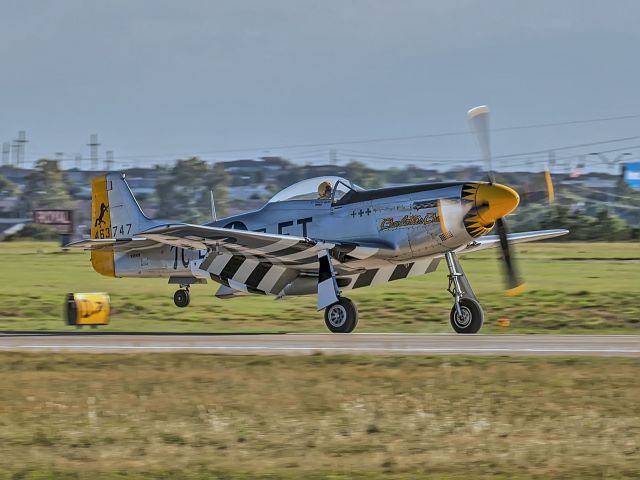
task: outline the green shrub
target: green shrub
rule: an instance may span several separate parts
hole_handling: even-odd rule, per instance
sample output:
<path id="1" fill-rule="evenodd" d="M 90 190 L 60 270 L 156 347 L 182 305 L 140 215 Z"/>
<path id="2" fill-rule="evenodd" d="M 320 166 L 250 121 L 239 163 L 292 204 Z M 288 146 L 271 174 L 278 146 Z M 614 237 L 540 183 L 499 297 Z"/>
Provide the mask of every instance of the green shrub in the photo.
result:
<path id="1" fill-rule="evenodd" d="M 20 231 L 6 237 L 4 241 L 22 240 L 26 239 L 42 241 L 54 241 L 58 240 L 60 235 L 54 227 L 47 225 L 29 223 L 25 225 Z"/>

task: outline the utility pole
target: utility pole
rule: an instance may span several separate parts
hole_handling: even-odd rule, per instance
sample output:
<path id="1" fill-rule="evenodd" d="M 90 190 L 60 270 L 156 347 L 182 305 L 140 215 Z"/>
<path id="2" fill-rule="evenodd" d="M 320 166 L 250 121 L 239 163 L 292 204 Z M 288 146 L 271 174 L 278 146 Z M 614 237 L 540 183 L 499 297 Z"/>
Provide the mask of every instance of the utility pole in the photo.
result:
<path id="1" fill-rule="evenodd" d="M 19 166 L 23 165 L 24 161 L 25 147 L 28 142 L 26 138 L 26 132 L 23 130 L 18 132 L 18 137 L 16 141 L 17 147 L 17 162 Z"/>
<path id="2" fill-rule="evenodd" d="M 615 179 L 616 173 L 616 168 L 617 164 L 623 160 L 625 156 L 629 156 L 633 155 L 629 152 L 621 153 L 612 160 L 610 160 L 605 154 L 597 152 L 593 152 L 588 154 L 591 156 L 596 156 L 600 158 L 603 164 L 604 164 L 608 167 L 609 175 Z M 612 190 L 616 188 L 616 184 L 614 187 L 609 189 L 607 195 L 607 211 L 609 216 L 613 212 L 615 215 L 615 209 L 610 205 L 614 202 L 611 194 Z"/>
<path id="3" fill-rule="evenodd" d="M 77 170 L 81 170 L 82 162 L 82 155 L 80 154 L 76 154 L 75 157 L 75 167 Z"/>
<path id="4" fill-rule="evenodd" d="M 13 140 L 12 144 L 11 145 L 11 149 L 13 160 L 12 158 L 12 163 L 16 168 L 20 168 L 19 159 L 20 158 L 19 153 L 19 145 L 17 142 L 17 140 Z"/>
<path id="5" fill-rule="evenodd" d="M 110 172 L 113 168 L 114 160 L 114 155 L 112 150 L 108 150 L 107 152 L 106 150 L 106 170 Z"/>
<path id="6" fill-rule="evenodd" d="M 605 154 L 597 152 L 593 152 L 588 155 L 597 156 L 601 159 L 602 163 L 608 167 L 609 173 L 610 175 L 615 176 L 616 172 L 616 165 L 622 162 L 625 156 L 633 156 L 630 152 L 621 153 L 614 158 L 615 159 L 610 160 Z"/>
<path id="7" fill-rule="evenodd" d="M 556 161 L 556 152 L 554 151 L 549 151 L 548 154 L 548 166 L 549 170 L 551 170 L 555 167 Z"/>
<path id="8" fill-rule="evenodd" d="M 90 134 L 90 142 L 86 145 L 90 147 L 91 169 L 94 170 L 98 170 L 98 147 L 101 145 L 98 142 L 98 134 Z"/>
<path id="9" fill-rule="evenodd" d="M 10 143 L 8 142 L 4 142 L 2 148 L 2 165 L 7 167 L 10 163 Z"/>

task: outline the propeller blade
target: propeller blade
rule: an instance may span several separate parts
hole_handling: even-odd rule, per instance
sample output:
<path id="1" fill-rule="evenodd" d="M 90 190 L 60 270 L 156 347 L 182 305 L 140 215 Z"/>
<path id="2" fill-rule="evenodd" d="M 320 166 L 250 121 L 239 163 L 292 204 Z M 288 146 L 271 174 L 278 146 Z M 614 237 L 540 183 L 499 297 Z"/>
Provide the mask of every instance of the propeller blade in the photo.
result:
<path id="1" fill-rule="evenodd" d="M 515 262 L 508 239 L 508 232 L 506 223 L 503 217 L 517 205 L 517 194 L 513 192 L 516 199 L 515 205 L 500 213 L 500 216 L 495 221 L 499 237 L 501 254 L 504 267 L 505 277 L 507 287 L 506 294 L 510 296 L 520 294 L 524 289 L 525 285 L 518 274 Z M 472 108 L 467 113 L 468 119 L 473 130 L 483 155 L 486 165 L 489 182 L 492 186 L 495 182 L 492 167 L 492 159 L 490 141 L 489 114 L 489 108 L 485 105 Z M 491 206 L 478 206 L 478 215 L 490 210 Z"/>
<path id="2" fill-rule="evenodd" d="M 548 199 L 548 203 L 551 204 L 554 202 L 555 198 L 554 188 L 551 175 L 550 169 L 547 167 L 544 172 L 545 180 L 547 189 Z"/>
<path id="3" fill-rule="evenodd" d="M 506 295 L 511 296 L 517 295 L 523 292 L 525 287 L 525 284 L 520 277 L 517 271 L 515 260 L 512 254 L 510 245 L 508 239 L 508 230 L 504 219 L 501 218 L 496 221 L 496 225 L 499 237 L 501 253 L 503 262 L 506 282 L 507 286 Z"/>
<path id="4" fill-rule="evenodd" d="M 485 105 L 472 108 L 467 113 L 470 124 L 480 147 L 488 174 L 489 182 L 493 184 L 494 182 L 492 166 L 492 160 L 490 140 L 489 129 L 489 108 Z"/>

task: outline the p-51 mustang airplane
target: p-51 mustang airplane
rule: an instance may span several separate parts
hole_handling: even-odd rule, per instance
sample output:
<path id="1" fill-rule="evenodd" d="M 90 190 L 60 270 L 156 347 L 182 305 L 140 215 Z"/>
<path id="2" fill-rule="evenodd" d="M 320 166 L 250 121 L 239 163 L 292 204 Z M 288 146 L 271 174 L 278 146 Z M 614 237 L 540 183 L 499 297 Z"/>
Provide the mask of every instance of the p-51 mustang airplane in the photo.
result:
<path id="1" fill-rule="evenodd" d="M 249 294 L 272 295 L 279 297 L 316 294 L 318 310 L 325 309 L 325 322 L 330 331 L 340 333 L 352 332 L 359 321 L 355 303 L 342 295 L 346 291 L 433 272 L 444 257 L 449 271 L 449 291 L 454 298 L 449 321 L 457 333 L 477 333 L 483 322 L 483 312 L 456 255 L 494 247 L 501 248 L 509 291 L 514 294 L 523 287 L 512 260 L 510 244 L 550 238 L 565 234 L 567 230 L 553 230 L 508 234 L 503 218 L 517 207 L 520 196 L 509 187 L 495 183 L 491 175 L 487 107 L 477 107 L 468 113 L 489 166 L 489 182 L 456 182 L 415 185 L 365 190 L 340 177 L 319 177 L 303 181 L 284 189 L 258 210 L 202 225 L 150 219 L 144 215 L 121 174 L 111 173 L 95 178 L 92 183 L 92 218 L 91 239 L 73 243 L 68 246 L 91 250 L 92 267 L 100 274 L 116 277 L 169 277 L 169 282 L 180 286 L 173 298 L 178 308 L 189 305 L 189 286 L 210 279 L 220 284 L 216 297 L 226 298 Z M 496 225 L 499 235 L 487 235 Z"/>

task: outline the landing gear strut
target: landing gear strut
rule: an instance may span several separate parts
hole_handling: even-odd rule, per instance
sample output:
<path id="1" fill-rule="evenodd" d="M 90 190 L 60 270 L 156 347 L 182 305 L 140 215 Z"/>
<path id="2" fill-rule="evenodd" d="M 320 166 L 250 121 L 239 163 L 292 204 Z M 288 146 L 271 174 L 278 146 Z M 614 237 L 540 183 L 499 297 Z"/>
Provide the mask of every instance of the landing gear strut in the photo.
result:
<path id="1" fill-rule="evenodd" d="M 187 285 L 183 288 L 178 289 L 174 294 L 174 302 L 177 307 L 184 308 L 188 306 L 190 302 L 189 286 Z M 181 284 L 180 287 L 183 287 Z"/>
<path id="2" fill-rule="evenodd" d="M 457 333 L 468 334 L 477 333 L 481 328 L 483 321 L 483 312 L 480 304 L 478 301 L 454 252 L 446 252 L 445 257 L 450 273 L 448 277 L 449 281 L 448 290 L 450 294 L 454 297 L 454 303 L 450 315 L 450 322 L 453 328 Z"/>
<path id="3" fill-rule="evenodd" d="M 334 333 L 351 333 L 355 328 L 358 321 L 358 312 L 356 306 L 349 298 L 342 297 L 335 278 L 335 274 L 329 253 L 325 250 L 318 253 L 319 267 L 317 309 L 318 311 L 325 309 L 324 317 L 327 328 Z"/>

